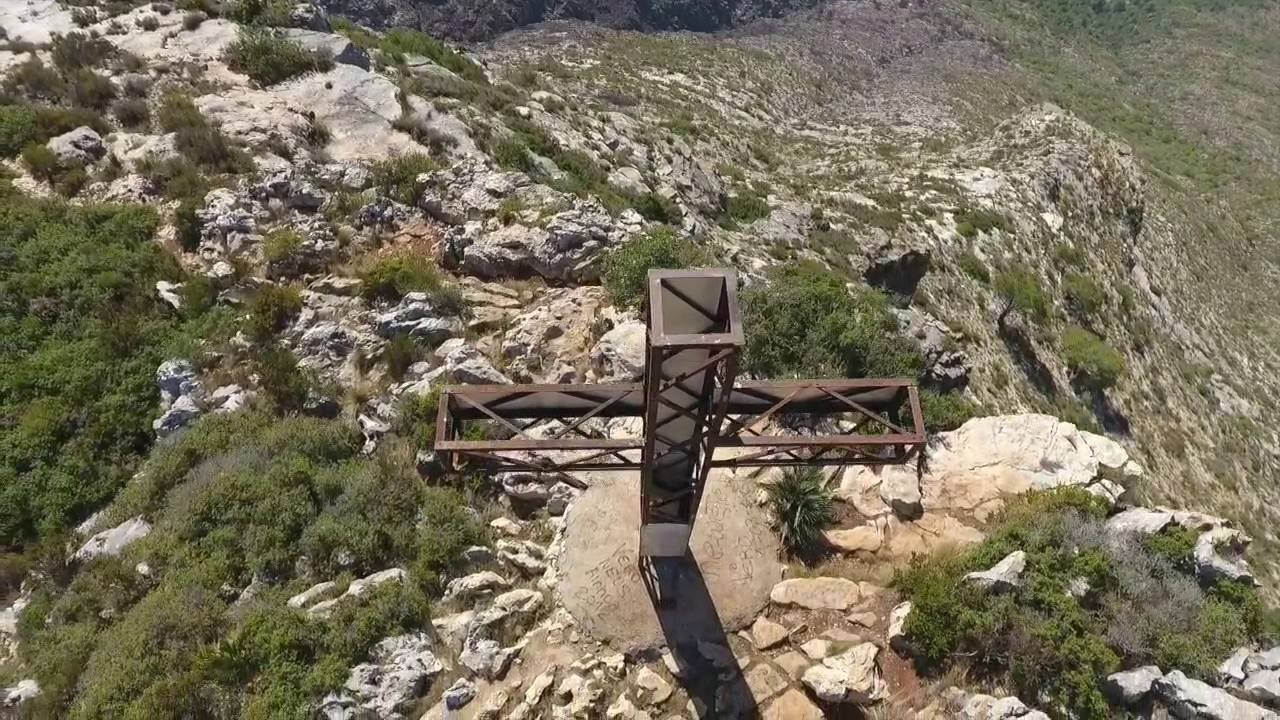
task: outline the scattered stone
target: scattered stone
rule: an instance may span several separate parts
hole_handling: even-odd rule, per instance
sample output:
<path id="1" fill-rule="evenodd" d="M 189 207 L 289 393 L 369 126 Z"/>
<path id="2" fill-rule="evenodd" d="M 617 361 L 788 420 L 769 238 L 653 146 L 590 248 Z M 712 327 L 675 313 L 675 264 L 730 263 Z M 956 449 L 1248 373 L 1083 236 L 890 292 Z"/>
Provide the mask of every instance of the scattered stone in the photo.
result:
<path id="1" fill-rule="evenodd" d="M 907 519 L 916 519 L 923 514 L 922 496 L 919 481 L 915 474 L 897 472 L 885 474 L 879 486 L 879 493 L 882 500 L 888 506 L 900 517 Z"/>
<path id="2" fill-rule="evenodd" d="M 830 654 L 832 642 L 828 639 L 822 638 L 814 638 L 802 644 L 801 649 L 808 657 L 814 660 L 822 660 Z"/>
<path id="3" fill-rule="evenodd" d="M 71 556 L 70 561 L 85 562 L 99 556 L 114 557 L 123 552 L 128 546 L 150 534 L 152 527 L 140 515 L 109 529 L 94 534 Z"/>
<path id="4" fill-rule="evenodd" d="M 818 698 L 824 701 L 837 703 L 848 702 L 868 704 L 879 700 L 885 694 L 885 686 L 875 662 L 879 649 L 874 643 L 863 643 L 835 656 L 825 658 L 820 665 L 809 668 L 802 676 L 802 682 L 811 689 Z"/>
<path id="5" fill-rule="evenodd" d="M 291 597 L 287 601 L 287 605 L 296 608 L 305 608 L 333 593 L 337 586 L 335 582 L 331 581 L 325 581 L 314 585 L 308 589 Z"/>
<path id="6" fill-rule="evenodd" d="M 962 708 L 960 716 L 963 720 L 1049 720 L 1048 716 L 1042 712 L 1028 708 L 1021 700 L 1015 697 L 997 698 L 989 695 L 977 694 L 969 697 Z"/>
<path id="7" fill-rule="evenodd" d="M 1114 673 L 1108 676 L 1103 686 L 1103 690 L 1110 701 L 1114 704 L 1126 707 L 1134 707 L 1144 700 L 1150 691 L 1155 681 L 1161 678 L 1163 674 L 1157 666 L 1149 665 L 1122 672 Z"/>
<path id="8" fill-rule="evenodd" d="M 489 525 L 491 529 L 502 535 L 512 536 L 510 537 L 518 536 L 521 532 L 521 527 L 519 523 L 506 517 L 498 517 L 491 521 Z"/>
<path id="9" fill-rule="evenodd" d="M 887 640 L 890 647 L 900 655 L 912 655 L 912 648 L 905 632 L 905 623 L 912 609 L 912 603 L 908 601 L 895 606 L 890 613 L 887 634 Z"/>
<path id="10" fill-rule="evenodd" d="M 470 679 L 460 678 L 444 691 L 443 699 L 447 710 L 457 710 L 469 704 L 475 697 L 477 693 L 476 685 Z"/>
<path id="11" fill-rule="evenodd" d="M 968 573 L 964 579 L 982 588 L 997 593 L 1010 591 L 1021 584 L 1020 576 L 1025 568 L 1026 556 L 1025 552 L 1019 550 L 1009 554 L 989 570 Z"/>
<path id="12" fill-rule="evenodd" d="M 0 707 L 7 708 L 16 708 L 39 696 L 41 692 L 38 682 L 33 679 L 22 679 L 14 685 L 0 690 Z"/>
<path id="13" fill-rule="evenodd" d="M 391 568 L 380 571 L 359 579 L 352 581 L 345 592 L 345 596 L 352 597 L 358 597 L 378 586 L 390 582 L 403 582 L 407 576 L 407 572 L 400 568 Z"/>
<path id="14" fill-rule="evenodd" d="M 851 554 L 861 552 L 874 553 L 882 547 L 883 537 L 881 530 L 876 525 L 864 525 L 855 528 L 825 531 L 823 536 L 825 543 L 833 549 L 844 554 Z"/>
<path id="15" fill-rule="evenodd" d="M 467 631 L 475 618 L 475 611 L 471 610 L 461 612 L 432 619 L 432 625 L 437 635 L 455 654 L 460 651 L 466 637 Z"/>
<path id="16" fill-rule="evenodd" d="M 761 616 L 754 623 L 751 628 L 751 634 L 754 647 L 758 650 L 763 650 L 771 648 L 786 640 L 789 634 L 786 628 L 780 624 Z"/>
<path id="17" fill-rule="evenodd" d="M 797 651 L 789 651 L 774 658 L 773 661 L 777 666 L 781 668 L 793 679 L 798 679 L 802 676 L 804 672 L 812 663 Z"/>
<path id="18" fill-rule="evenodd" d="M 492 571 L 486 570 L 451 580 L 446 588 L 445 599 L 465 599 L 491 593 L 498 589 L 504 589 L 510 586 L 509 581 Z"/>
<path id="19" fill-rule="evenodd" d="M 603 335 L 590 352 L 592 367 L 599 382 L 627 382 L 639 379 L 643 373 L 646 360 L 646 347 L 647 329 L 645 324 L 638 320 L 628 320 L 617 325 Z"/>
<path id="20" fill-rule="evenodd" d="M 1116 534 L 1125 534 L 1152 535 L 1159 532 L 1174 522 L 1174 518 L 1171 512 L 1150 509 L 1142 507 L 1135 507 L 1123 511 L 1109 518 L 1106 523 L 1106 528 L 1109 533 Z"/>
<path id="21" fill-rule="evenodd" d="M 1152 690 L 1164 702 L 1175 717 L 1198 720 L 1275 720 L 1280 716 L 1253 703 L 1236 698 L 1226 691 L 1187 677 L 1180 671 L 1174 670 L 1153 683 Z"/>
<path id="22" fill-rule="evenodd" d="M 378 643 L 371 652 L 371 662 L 353 667 L 344 688 L 359 702 L 361 707 L 385 718 L 400 718 L 428 690 L 433 679 L 444 670 L 444 665 L 432 654 L 430 637 L 422 633 L 387 638 Z"/>
<path id="23" fill-rule="evenodd" d="M 106 152 L 101 136 L 92 129 L 86 126 L 82 126 L 47 140 L 46 147 L 54 153 L 60 163 L 64 165 L 85 164 L 91 163 L 102 157 Z"/>
<path id="24" fill-rule="evenodd" d="M 873 612 L 854 612 L 846 616 L 846 620 L 851 623 L 866 628 L 872 628 L 877 624 L 879 617 Z"/>
<path id="25" fill-rule="evenodd" d="M 659 675 L 647 667 L 642 667 L 637 674 L 635 681 L 642 702 L 651 706 L 659 705 L 666 701 L 673 693 L 671 685 Z"/>
<path id="26" fill-rule="evenodd" d="M 783 605 L 795 605 L 808 609 L 829 609 L 843 611 L 848 609 L 861 598 L 858 583 L 842 578 L 819 577 L 817 578 L 799 578 L 784 580 L 774 586 L 770 594 L 770 599 L 773 603 Z"/>
<path id="27" fill-rule="evenodd" d="M 1220 527 L 1203 532 L 1194 544 L 1193 553 L 1197 576 L 1203 582 L 1214 582 L 1225 579 L 1251 584 L 1257 583 L 1243 555 L 1245 549 L 1250 542 L 1250 538 L 1238 529 Z"/>
<path id="28" fill-rule="evenodd" d="M 734 667 L 737 665 L 737 659 L 731 649 L 721 644 L 699 640 L 696 645 L 699 653 L 701 655 L 716 668 L 723 669 Z"/>
<path id="29" fill-rule="evenodd" d="M 763 720 L 822 720 L 825 716 L 821 709 L 809 699 L 803 691 L 794 688 L 789 690 L 770 703 L 765 709 L 762 715 Z"/>
<path id="30" fill-rule="evenodd" d="M 787 678 L 770 664 L 766 663 L 758 663 L 747 671 L 744 676 L 746 684 L 753 698 L 757 701 L 762 701 L 776 694 L 786 688 L 789 683 Z"/>

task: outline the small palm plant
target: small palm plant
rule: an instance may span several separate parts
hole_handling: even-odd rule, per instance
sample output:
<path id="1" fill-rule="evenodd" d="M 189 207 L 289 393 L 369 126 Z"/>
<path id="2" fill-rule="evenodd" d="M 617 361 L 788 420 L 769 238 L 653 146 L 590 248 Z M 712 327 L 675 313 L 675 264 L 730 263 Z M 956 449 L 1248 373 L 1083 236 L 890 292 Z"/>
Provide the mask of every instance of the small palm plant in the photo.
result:
<path id="1" fill-rule="evenodd" d="M 820 538 L 824 529 L 834 521 L 833 495 L 827 487 L 822 473 L 816 468 L 788 469 L 780 479 L 768 487 L 768 499 L 780 537 L 790 553 L 797 554 L 812 550 Z"/>

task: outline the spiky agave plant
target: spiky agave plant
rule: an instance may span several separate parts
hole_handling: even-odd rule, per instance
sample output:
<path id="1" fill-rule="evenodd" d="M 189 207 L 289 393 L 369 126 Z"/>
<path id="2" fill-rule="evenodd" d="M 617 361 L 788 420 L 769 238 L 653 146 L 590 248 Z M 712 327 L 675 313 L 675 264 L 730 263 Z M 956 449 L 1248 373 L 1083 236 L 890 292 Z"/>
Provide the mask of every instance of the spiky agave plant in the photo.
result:
<path id="1" fill-rule="evenodd" d="M 780 479 L 768 487 L 769 504 L 773 514 L 776 527 L 785 546 L 793 555 L 810 549 L 817 543 L 823 530 L 834 521 L 833 495 L 827 487 L 822 473 L 817 468 L 797 468 L 787 470 Z"/>

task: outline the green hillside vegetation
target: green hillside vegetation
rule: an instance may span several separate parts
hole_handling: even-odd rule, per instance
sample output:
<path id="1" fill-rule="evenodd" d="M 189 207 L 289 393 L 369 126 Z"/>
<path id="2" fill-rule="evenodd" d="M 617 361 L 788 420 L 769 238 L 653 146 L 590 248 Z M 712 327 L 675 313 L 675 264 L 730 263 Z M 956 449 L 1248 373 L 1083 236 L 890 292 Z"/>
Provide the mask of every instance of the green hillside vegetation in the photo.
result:
<path id="1" fill-rule="evenodd" d="M 15 551 L 38 539 L 59 533 L 108 501 L 130 476 L 152 443 L 151 421 L 157 414 L 158 394 L 153 376 L 160 362 L 191 347 L 190 339 L 207 331 L 206 318 L 183 318 L 161 302 L 154 290 L 156 280 L 181 280 L 180 268 L 150 238 L 158 220 L 150 209 L 90 205 L 77 207 L 7 194 L 0 196 L 0 342 L 6 362 L 0 364 L 0 422 L 7 428 L 0 441 L 0 548 Z"/>
<path id="2" fill-rule="evenodd" d="M 429 626 L 429 600 L 441 592 L 440 573 L 452 568 L 463 548 L 486 542 L 483 530 L 456 490 L 422 485 L 413 468 L 410 455 L 389 445 L 371 458 L 359 456 L 363 438 L 352 425 L 341 421 L 241 413 L 204 418 L 174 442 L 155 450 L 140 479 L 130 484 L 108 511 L 108 521 L 116 522 L 141 514 L 153 521 L 154 531 L 120 556 L 90 560 L 64 589 L 56 585 L 68 573 L 54 566 L 21 619 L 21 655 L 44 689 L 34 716 L 71 718 L 190 716 L 210 712 L 250 717 L 303 718 L 318 695 L 341 684 L 349 666 L 363 659 L 371 646 L 383 637 Z M 390 566 L 406 567 L 410 580 L 385 584 L 356 600 L 343 600 L 328 619 L 310 619 L 284 601 L 313 582 L 296 561 L 301 554 L 314 574 L 338 579 L 339 589 L 352 579 Z M 238 589 L 261 582 L 261 594 L 233 608 Z M 149 573 L 135 572 L 136 563 L 145 560 Z"/>

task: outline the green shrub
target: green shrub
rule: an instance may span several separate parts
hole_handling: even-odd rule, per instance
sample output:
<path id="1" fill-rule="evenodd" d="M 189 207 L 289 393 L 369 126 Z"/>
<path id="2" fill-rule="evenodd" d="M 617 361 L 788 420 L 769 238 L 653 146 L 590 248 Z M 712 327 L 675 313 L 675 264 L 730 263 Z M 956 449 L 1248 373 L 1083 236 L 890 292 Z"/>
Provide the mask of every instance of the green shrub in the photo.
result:
<path id="1" fill-rule="evenodd" d="M 821 539 L 823 531 L 835 520 L 834 496 L 827 487 L 821 470 L 814 468 L 789 469 L 775 482 L 767 486 L 768 503 L 776 527 L 785 547 L 792 553 L 799 554 L 813 551 Z"/>
<path id="2" fill-rule="evenodd" d="M 1056 246 L 1054 252 L 1055 258 L 1063 265 L 1074 267 L 1085 267 L 1086 259 L 1085 253 L 1072 244 L 1068 243 L 1064 243 Z"/>
<path id="3" fill-rule="evenodd" d="M 405 55 L 417 55 L 426 57 L 436 64 L 449 70 L 471 83 L 487 84 L 488 80 L 482 68 L 470 59 L 458 53 L 439 41 L 417 30 L 397 26 L 387 31 L 380 43 L 380 48 L 391 57 L 393 63 L 403 63 Z"/>
<path id="4" fill-rule="evenodd" d="M 117 53 L 117 49 L 110 41 L 79 32 L 72 32 L 64 35 L 54 35 L 51 44 L 50 53 L 54 66 L 65 72 L 69 72 L 86 68 L 98 67 Z"/>
<path id="5" fill-rule="evenodd" d="M 1003 302 L 998 317 L 998 325 L 1003 328 L 1009 315 L 1016 311 L 1032 322 L 1042 322 L 1048 318 L 1050 305 L 1037 276 L 1029 269 L 1019 265 L 997 273 L 992 284 Z"/>
<path id="6" fill-rule="evenodd" d="M 674 199 L 651 192 L 635 200 L 634 208 L 641 216 L 650 221 L 671 225 L 678 225 L 683 218 L 683 212 Z"/>
<path id="7" fill-rule="evenodd" d="M 67 527 L 102 505 L 131 477 L 136 462 L 150 446 L 157 399 L 153 376 L 167 346 L 181 331 L 180 322 L 153 291 L 156 280 L 181 280 L 181 271 L 151 238 L 158 220 L 146 209 L 36 201 L 11 193 L 0 197 L 0 343 L 5 349 L 5 362 L 0 364 L 0 416 L 7 420 L 0 444 L 0 546 L 17 547 Z"/>
<path id="8" fill-rule="evenodd" d="M 694 267 L 708 263 L 711 259 L 689 239 L 681 238 L 672 227 L 660 227 L 635 238 L 610 253 L 604 263 L 603 284 L 612 302 L 620 307 L 641 308 L 647 300 L 647 275 L 649 270 L 657 268 L 678 269 Z"/>
<path id="9" fill-rule="evenodd" d="M 164 96 L 155 120 L 162 131 L 175 133 L 175 146 L 182 156 L 180 164 L 174 164 L 172 158 L 152 165 L 151 169 L 167 176 L 168 180 L 162 183 L 166 188 L 175 179 L 188 180 L 181 185 L 187 186 L 198 174 L 197 170 L 216 174 L 242 172 L 252 167 L 248 157 L 203 115 L 190 97 L 180 93 L 173 92 Z M 190 195 L 168 191 L 169 196 L 182 197 Z"/>
<path id="10" fill-rule="evenodd" d="M 1240 645 L 1262 642 L 1269 630 L 1254 620 L 1266 615 L 1255 589 L 1227 581 L 1202 589 L 1188 560 L 1195 533 L 1174 528 L 1146 539 L 1117 536 L 1105 528 L 1107 505 L 1078 487 L 1029 494 L 1011 501 L 989 528 L 986 540 L 962 552 L 945 552 L 917 559 L 895 576 L 894 584 L 914 604 L 904 629 L 923 671 L 937 672 L 958 660 L 978 679 L 1007 685 L 1021 697 L 1037 698 L 1041 705 L 1081 719 L 1113 716 L 1100 691 L 1106 675 L 1116 669 L 1156 663 L 1165 670 L 1180 669 L 1197 678 L 1212 678 L 1217 664 Z M 962 579 L 969 571 L 986 569 L 1016 549 L 1026 553 L 1027 563 L 1019 586 L 1004 594 L 989 593 Z M 1091 588 L 1082 599 L 1067 592 L 1067 587 L 1082 580 Z"/>
<path id="11" fill-rule="evenodd" d="M 396 381 L 400 381 L 411 366 L 421 359 L 421 349 L 411 337 L 405 334 L 399 334 L 392 338 L 386 345 L 383 351 L 389 377 Z"/>
<path id="12" fill-rule="evenodd" d="M 116 102 L 113 106 L 112 110 L 117 120 L 125 130 L 143 131 L 148 130 L 150 123 L 150 112 L 148 104 L 145 99 L 137 98 L 127 98 Z"/>
<path id="13" fill-rule="evenodd" d="M 270 86 L 311 71 L 325 71 L 332 68 L 333 62 L 331 57 L 323 53 L 310 51 L 295 42 L 266 29 L 242 27 L 235 40 L 228 46 L 225 59 L 230 69 L 246 75 L 263 86 Z"/>
<path id="14" fill-rule="evenodd" d="M 386 196 L 404 204 L 415 204 L 422 189 L 417 176 L 437 170 L 437 164 L 429 156 L 419 153 L 395 154 L 388 159 L 376 162 L 370 168 L 372 183 Z"/>
<path id="15" fill-rule="evenodd" d="M 60 74 L 52 68 L 46 66 L 34 53 L 28 60 L 9 71 L 4 83 L 4 89 L 9 93 L 20 95 L 29 100 L 53 103 L 61 101 L 66 91 L 66 83 Z"/>
<path id="16" fill-rule="evenodd" d="M 38 141 L 41 136 L 38 113 L 31 105 L 0 105 L 0 156 L 11 157 L 19 153 L 23 148 Z"/>
<path id="17" fill-rule="evenodd" d="M 727 227 L 735 227 L 741 224 L 750 224 L 756 220 L 768 217 L 770 213 L 770 208 L 764 198 L 752 192 L 741 191 L 730 196 L 726 202 L 721 224 Z"/>
<path id="18" fill-rule="evenodd" d="M 83 107 L 101 110 L 107 107 L 115 97 L 115 89 L 109 79 L 91 70 L 84 69 L 75 72 L 69 77 L 68 98 L 73 104 Z"/>
<path id="19" fill-rule="evenodd" d="M 288 228 L 278 228 L 267 233 L 263 239 L 263 253 L 265 260 L 269 263 L 278 263 L 286 260 L 292 255 L 297 252 L 304 242 L 304 238 L 298 231 Z"/>
<path id="20" fill-rule="evenodd" d="M 983 261 L 975 254 L 971 251 L 967 251 L 959 257 L 958 262 L 959 267 L 965 274 L 983 284 L 988 284 L 991 280 L 989 269 Z"/>
<path id="21" fill-rule="evenodd" d="M 959 392 L 940 393 L 926 389 L 921 392 L 920 399 L 926 430 L 930 432 L 939 432 L 953 430 L 961 426 L 968 420 L 981 414 L 978 406 L 968 400 Z"/>
<path id="22" fill-rule="evenodd" d="M 182 22 L 183 28 L 188 31 L 193 31 L 200 27 L 207 18 L 206 13 L 199 11 L 192 11 L 184 14 Z"/>
<path id="23" fill-rule="evenodd" d="M 494 161 L 501 167 L 533 174 L 537 168 L 527 146 L 519 137 L 509 136 L 500 140 L 493 148 L 491 152 Z"/>
<path id="24" fill-rule="evenodd" d="M 253 338 L 260 341 L 268 340 L 288 325 L 301 309 L 302 303 L 299 291 L 294 287 L 273 284 L 265 286 L 258 291 L 249 306 L 249 312 L 246 322 L 246 331 Z"/>
<path id="25" fill-rule="evenodd" d="M 1064 280 L 1063 290 L 1071 310 L 1079 317 L 1088 318 L 1097 313 L 1105 304 L 1105 295 L 1101 286 L 1089 277 L 1081 273 L 1069 273 Z"/>
<path id="26" fill-rule="evenodd" d="M 167 133 L 193 129 L 201 129 L 208 126 L 208 121 L 200 111 L 190 96 L 176 92 L 169 92 L 162 100 L 157 115 L 157 124 L 162 131 Z"/>
<path id="27" fill-rule="evenodd" d="M 436 387 L 429 392 L 418 394 L 407 394 L 399 401 L 393 430 L 399 435 L 407 439 L 418 449 L 432 449 L 435 437 L 435 426 L 439 405 L 440 390 Z"/>
<path id="28" fill-rule="evenodd" d="M 31 144 L 22 150 L 22 159 L 32 176 L 39 180 L 53 184 L 59 176 L 62 169 L 54 152 L 43 144 Z"/>
<path id="29" fill-rule="evenodd" d="M 883 294 L 866 288 L 852 292 L 838 276 L 813 265 L 794 264 L 777 267 L 769 272 L 765 283 L 745 289 L 741 294 L 746 342 L 742 368 L 759 377 L 915 377 L 923 368 L 923 359 L 914 343 L 898 334 L 896 321 Z"/>
<path id="30" fill-rule="evenodd" d="M 378 47 L 380 39 L 376 34 L 360 26 L 343 16 L 337 15 L 330 15 L 330 24 L 334 32 L 344 35 L 355 45 L 366 50 L 371 50 Z"/>
<path id="31" fill-rule="evenodd" d="M 383 301 L 394 302 L 411 292 L 425 292 L 442 312 L 459 315 L 465 312 L 465 304 L 458 289 L 443 277 L 434 263 L 421 255 L 405 251 L 380 257 L 366 263 L 359 271 L 362 295 L 369 301 Z"/>
<path id="32" fill-rule="evenodd" d="M 260 349 L 254 356 L 254 366 L 260 377 L 260 385 L 264 395 L 271 408 L 280 413 L 292 413 L 300 411 L 306 404 L 313 386 L 312 380 L 297 364 L 296 358 L 289 350 L 272 345 Z"/>
<path id="33" fill-rule="evenodd" d="M 1109 346 L 1098 336 L 1083 328 L 1072 326 L 1064 330 L 1061 339 L 1063 359 L 1078 381 L 1091 390 L 1103 390 L 1114 385 L 1125 372 L 1125 364 L 1123 356 L 1117 351 Z"/>
<path id="34" fill-rule="evenodd" d="M 179 157 L 172 157 L 159 161 L 149 157 L 140 162 L 137 167 L 138 173 L 154 183 L 160 191 L 169 198 L 181 201 L 177 215 L 180 233 L 179 239 L 185 248 L 193 250 L 200 240 L 196 219 L 194 213 L 202 204 L 204 196 L 209 188 L 208 182 L 197 167 Z"/>
<path id="35" fill-rule="evenodd" d="M 981 233 L 985 233 L 997 229 L 1007 233 L 1011 231 L 1011 226 L 1007 217 L 1003 213 L 982 209 L 964 209 L 954 215 L 957 225 L 957 232 L 967 238 L 972 238 Z"/>
<path id="36" fill-rule="evenodd" d="M 262 27 L 288 27 L 291 23 L 291 14 L 292 4 L 286 0 L 238 0 L 231 6 L 228 17 L 243 25 L 252 25 Z"/>

